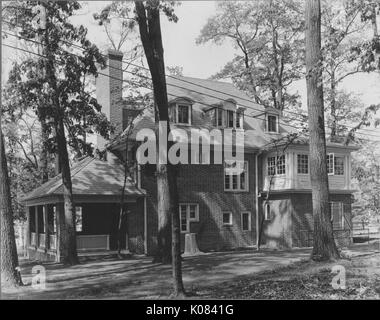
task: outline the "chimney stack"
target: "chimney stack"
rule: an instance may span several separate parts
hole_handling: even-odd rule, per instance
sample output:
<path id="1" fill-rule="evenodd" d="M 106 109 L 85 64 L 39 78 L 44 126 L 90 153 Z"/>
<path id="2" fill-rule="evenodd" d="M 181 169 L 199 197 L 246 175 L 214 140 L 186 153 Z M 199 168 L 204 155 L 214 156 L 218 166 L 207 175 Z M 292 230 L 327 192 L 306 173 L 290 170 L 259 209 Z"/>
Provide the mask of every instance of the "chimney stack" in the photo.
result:
<path id="1" fill-rule="evenodd" d="M 122 68 L 122 62 L 123 54 L 122 52 L 110 49 L 108 51 L 108 57 L 105 69 L 98 69 L 99 74 L 96 80 L 96 92 L 97 100 L 102 106 L 102 111 L 107 117 L 107 118 L 115 128 L 114 134 L 111 135 L 111 139 L 115 136 L 121 133 L 123 124 L 122 121 L 123 118 L 122 101 L 123 73 Z M 106 140 L 99 136 L 97 138 L 97 146 L 99 150 L 103 150 L 106 143 Z"/>

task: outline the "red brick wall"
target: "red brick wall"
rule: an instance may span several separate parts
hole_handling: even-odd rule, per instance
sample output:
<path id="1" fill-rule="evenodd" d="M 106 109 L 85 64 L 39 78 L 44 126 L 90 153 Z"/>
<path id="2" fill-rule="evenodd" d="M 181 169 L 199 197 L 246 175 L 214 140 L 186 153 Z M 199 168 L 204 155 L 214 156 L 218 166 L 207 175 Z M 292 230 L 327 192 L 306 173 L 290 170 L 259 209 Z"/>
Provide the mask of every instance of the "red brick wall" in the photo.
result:
<path id="1" fill-rule="evenodd" d="M 254 174 L 255 170 L 254 155 L 246 155 L 246 159 L 249 163 L 249 192 L 224 192 L 224 176 L 223 165 L 181 165 L 179 171 L 178 180 L 179 202 L 188 203 L 197 203 L 199 206 L 199 222 L 192 222 L 190 226 L 190 232 L 196 233 L 198 246 L 201 251 L 229 249 L 232 248 L 254 246 L 256 240 L 255 225 L 256 227 L 255 206 L 255 183 Z M 145 169 L 143 167 L 142 174 L 142 183 L 141 187 L 147 191 L 148 229 L 148 245 L 149 253 L 153 253 L 156 245 L 157 225 L 158 225 L 156 201 L 157 197 L 156 181 L 151 171 L 149 177 L 144 174 Z M 241 226 L 241 213 L 248 210 L 251 214 L 251 231 L 242 231 Z M 222 219 L 222 211 L 228 211 L 232 212 L 233 226 L 223 226 Z M 182 248 L 184 244 L 184 233 L 182 236 Z"/>

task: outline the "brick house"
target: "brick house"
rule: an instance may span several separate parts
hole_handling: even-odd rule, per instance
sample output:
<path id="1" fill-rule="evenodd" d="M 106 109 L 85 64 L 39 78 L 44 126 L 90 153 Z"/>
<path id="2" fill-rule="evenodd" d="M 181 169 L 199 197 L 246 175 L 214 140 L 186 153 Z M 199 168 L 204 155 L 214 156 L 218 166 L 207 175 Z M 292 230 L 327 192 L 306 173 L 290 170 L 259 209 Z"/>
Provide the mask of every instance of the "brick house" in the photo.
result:
<path id="1" fill-rule="evenodd" d="M 236 139 L 238 132 L 244 134 L 244 161 L 231 162 L 224 158 L 219 162 L 215 161 L 219 140 L 212 140 L 209 150 L 189 151 L 191 164 L 179 164 L 178 171 L 179 210 L 183 240 L 186 233 L 195 233 L 198 247 L 203 251 L 248 247 L 255 247 L 259 243 L 268 247 L 285 248 L 311 246 L 313 224 L 307 138 L 300 136 L 291 140 L 287 137 L 295 131 L 282 117 L 278 110 L 266 108 L 253 102 L 247 95 L 233 87 L 230 83 L 176 76 L 167 78 L 167 85 L 171 129 L 181 129 L 181 134 L 187 136 L 190 148 L 192 144 L 191 135 L 193 129 L 208 131 L 219 128 L 221 132 L 232 132 L 232 139 Z M 99 149 L 105 148 L 109 149 L 108 160 L 104 165 L 101 160 L 82 160 L 94 162 L 92 170 L 105 177 L 119 166 L 110 153 L 125 157 L 128 151 L 133 153 L 142 142 L 136 141 L 137 135 L 143 129 L 156 130 L 153 110 L 147 107 L 137 116 L 122 97 L 122 54 L 109 50 L 109 66 L 97 77 L 97 99 L 102 104 L 104 112 L 117 129 L 114 137 L 109 143 L 98 137 L 96 143 Z M 129 188 L 125 199 L 134 205 L 128 206 L 126 234 L 128 234 L 128 249 L 137 253 L 154 254 L 157 242 L 157 193 L 156 182 L 151 165 L 135 164 L 134 181 L 129 181 Z M 350 174 L 351 152 L 357 150 L 357 146 L 327 142 L 330 196 L 334 233 L 338 244 L 347 245 L 351 240 L 351 201 Z M 87 212 L 81 219 L 81 232 L 88 236 L 87 248 L 92 249 L 91 241 L 99 241 L 96 236 L 103 234 L 115 237 L 114 217 L 118 214 L 117 196 L 120 192 L 122 177 L 116 177 L 109 195 L 108 206 L 95 208 L 88 202 L 78 202 Z M 25 199 L 30 212 L 35 205 L 45 206 L 43 202 L 34 200 L 41 197 L 43 186 Z M 128 127 L 133 119 L 133 132 L 127 136 Z M 100 230 L 89 227 L 100 223 L 105 227 Z M 89 182 L 87 186 L 96 198 L 96 192 Z M 235 174 L 231 167 L 238 167 L 242 170 Z M 104 196 L 97 198 L 97 204 L 105 200 Z M 115 249 L 114 243 L 103 249 Z M 96 166 L 103 166 L 103 171 L 96 170 Z M 31 250 L 37 250 L 38 245 L 34 244 Z"/>

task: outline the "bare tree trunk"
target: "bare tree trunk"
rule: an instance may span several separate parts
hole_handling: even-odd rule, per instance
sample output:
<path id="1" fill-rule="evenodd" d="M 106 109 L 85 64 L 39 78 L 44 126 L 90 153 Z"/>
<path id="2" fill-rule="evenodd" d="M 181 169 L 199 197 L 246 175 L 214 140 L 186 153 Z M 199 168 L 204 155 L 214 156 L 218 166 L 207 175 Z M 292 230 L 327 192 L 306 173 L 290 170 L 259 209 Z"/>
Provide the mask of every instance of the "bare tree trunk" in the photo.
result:
<path id="1" fill-rule="evenodd" d="M 15 238 L 13 219 L 13 213 L 11 199 L 10 186 L 4 142 L 2 131 L 0 129 L 1 141 L 1 166 L 0 187 L 1 217 L 1 244 L 0 248 L 1 252 L 1 287 L 16 287 L 22 284 L 21 274 L 18 270 L 18 259 Z"/>
<path id="2" fill-rule="evenodd" d="M 164 253 L 163 257 L 167 256 L 167 246 L 170 241 L 170 226 L 172 234 L 172 252 L 173 288 L 173 295 L 177 297 L 185 294 L 183 284 L 182 277 L 180 249 L 180 225 L 178 207 L 178 193 L 175 169 L 171 163 L 166 164 L 157 164 L 158 209 L 159 219 L 159 237 L 166 242 L 160 244 L 161 249 Z M 146 9 L 143 2 L 135 1 L 135 6 L 138 19 L 140 34 L 152 78 L 155 101 L 157 106 L 158 114 L 157 120 L 166 122 L 167 127 L 169 131 L 168 103 L 162 42 L 160 22 L 159 0 L 150 0 Z"/>
<path id="3" fill-rule="evenodd" d="M 67 147 L 67 143 L 65 135 L 65 131 L 63 119 L 64 117 L 64 113 L 60 106 L 59 95 L 57 88 L 57 80 L 55 74 L 54 57 L 49 48 L 49 29 L 48 25 L 52 22 L 47 21 L 45 35 L 44 51 L 47 58 L 45 67 L 46 69 L 46 76 L 53 93 L 51 100 L 52 105 L 55 109 L 54 116 L 54 123 L 59 164 L 61 169 L 63 189 L 64 213 L 64 220 L 60 219 L 60 228 L 61 232 L 60 243 L 61 248 L 60 249 L 61 258 L 63 263 L 73 265 L 79 263 L 77 254 L 75 225 L 76 221 L 72 191 L 71 173 Z M 46 6 L 47 17 L 49 17 L 48 10 L 50 9 Z"/>
<path id="4" fill-rule="evenodd" d="M 45 116 L 40 119 L 41 127 L 42 147 L 40 158 L 41 182 L 42 184 L 48 181 L 48 152 L 47 147 L 48 133 L 46 120 Z"/>
<path id="5" fill-rule="evenodd" d="M 312 190 L 312 199 L 314 223 L 314 242 L 312 254 L 312 259 L 317 260 L 327 260 L 340 257 L 334 240 L 329 203 L 329 194 L 328 179 L 326 161 L 326 146 L 324 120 L 322 75 L 321 34 L 321 21 L 320 0 L 306 0 L 306 69 L 308 114 L 309 118 L 310 146 L 310 174 Z"/>
<path id="6" fill-rule="evenodd" d="M 117 249 L 119 258 L 121 258 L 121 250 L 122 234 L 122 230 L 123 222 L 125 221 L 126 217 L 125 217 L 127 210 L 127 208 L 125 208 L 125 203 L 124 201 L 126 184 L 128 175 L 128 172 L 127 163 L 125 163 L 124 170 L 124 180 L 121 194 L 120 203 L 119 219 L 118 223 L 117 238 Z M 128 249 L 128 237 L 126 237 L 126 249 Z"/>

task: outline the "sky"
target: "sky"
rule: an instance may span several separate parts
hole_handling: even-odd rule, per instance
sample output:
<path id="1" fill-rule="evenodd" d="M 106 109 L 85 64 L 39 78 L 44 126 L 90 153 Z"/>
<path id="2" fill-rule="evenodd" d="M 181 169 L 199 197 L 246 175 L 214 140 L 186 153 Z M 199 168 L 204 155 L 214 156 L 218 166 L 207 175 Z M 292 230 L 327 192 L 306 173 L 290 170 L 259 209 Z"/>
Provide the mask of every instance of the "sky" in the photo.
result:
<path id="1" fill-rule="evenodd" d="M 215 1 L 182 1 L 180 5 L 175 7 L 175 12 L 179 19 L 177 23 L 169 22 L 164 15 L 161 20 L 164 54 L 165 62 L 166 66 L 179 66 L 183 68 L 183 75 L 188 76 L 202 78 L 207 78 L 219 71 L 224 65 L 234 57 L 235 52 L 231 42 L 226 42 L 221 45 L 209 44 L 197 45 L 195 42 L 202 28 L 206 23 L 208 18 L 212 16 L 215 12 Z M 359 95 L 365 105 L 376 104 L 380 103 L 380 73 L 374 73 L 370 74 L 361 74 L 349 77 L 343 84 L 343 88 L 349 92 L 353 92 Z M 82 4 L 83 7 L 76 17 L 72 18 L 73 24 L 82 24 L 88 28 L 88 38 L 104 50 L 108 47 L 106 35 L 103 28 L 97 25 L 93 18 L 93 13 L 98 12 L 109 2 L 105 1 L 89 1 Z M 2 65 L 2 76 L 4 81 L 10 66 L 9 61 L 16 55 L 21 55 L 14 50 L 3 48 Z M 306 84 L 304 80 L 296 82 L 291 89 L 297 91 L 301 94 L 304 107 L 306 104 Z"/>

